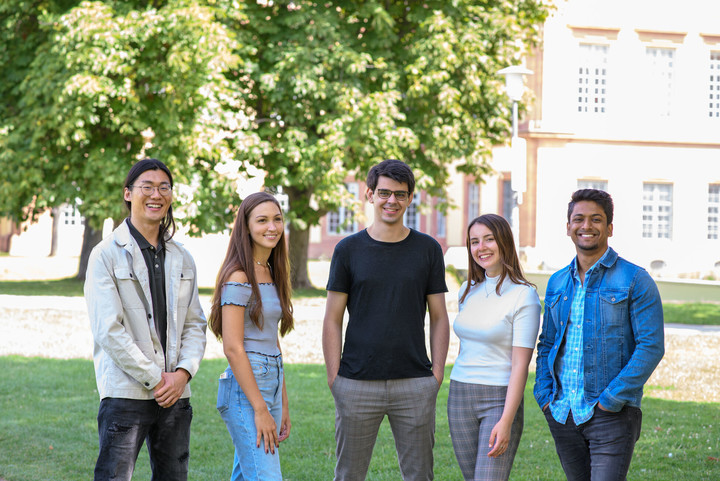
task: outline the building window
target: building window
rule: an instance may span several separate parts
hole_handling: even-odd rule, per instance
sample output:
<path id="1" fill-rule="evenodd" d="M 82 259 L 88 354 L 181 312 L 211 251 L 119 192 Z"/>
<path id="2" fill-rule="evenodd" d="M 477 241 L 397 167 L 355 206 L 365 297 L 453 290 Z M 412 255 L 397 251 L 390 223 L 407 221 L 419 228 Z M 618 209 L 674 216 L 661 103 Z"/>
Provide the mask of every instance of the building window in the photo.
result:
<path id="1" fill-rule="evenodd" d="M 649 106 L 654 106 L 650 113 L 663 117 L 667 117 L 671 115 L 671 97 L 673 86 L 675 49 L 670 48 L 646 47 L 646 56 L 649 64 L 648 71 L 648 81 L 647 90 L 650 96 L 649 102 Z"/>
<path id="2" fill-rule="evenodd" d="M 357 222 L 354 217 L 354 213 L 351 207 L 341 206 L 337 211 L 329 212 L 326 217 L 327 229 L 327 233 L 331 235 L 347 235 L 358 231 Z M 358 183 L 353 182 L 345 185 L 348 191 L 354 199 L 357 199 L 359 190 Z"/>
<path id="3" fill-rule="evenodd" d="M 588 189 L 592 189 L 601 190 L 607 192 L 608 182 L 603 180 L 590 180 L 578 179 L 577 184 L 577 190 Z"/>
<path id="4" fill-rule="evenodd" d="M 446 238 L 447 221 L 445 213 L 436 206 L 436 236 L 439 238 Z M 438 199 L 438 203 L 442 200 Z"/>
<path id="5" fill-rule="evenodd" d="M 577 108 L 579 113 L 604 114 L 606 111 L 607 66 L 608 54 L 609 47 L 606 45 L 580 44 L 580 59 L 578 73 L 578 104 Z"/>
<path id="6" fill-rule="evenodd" d="M 673 189 L 672 184 L 643 183 L 643 229 L 642 234 L 643 238 L 672 239 L 672 215 Z"/>
<path id="7" fill-rule="evenodd" d="M 404 215 L 404 224 L 408 227 L 415 230 L 420 230 L 420 214 L 419 210 L 420 198 L 420 193 L 416 191 L 413 196 L 412 201 L 409 205 Z"/>
<path id="8" fill-rule="evenodd" d="M 283 188 L 280 184 L 279 186 L 266 186 L 264 191 L 273 195 L 276 199 L 280 205 L 281 209 L 284 214 L 287 214 L 289 210 L 289 196 L 284 192 Z"/>
<path id="9" fill-rule="evenodd" d="M 710 53 L 709 92 L 709 117 L 720 118 L 720 51 L 714 51 Z"/>
<path id="10" fill-rule="evenodd" d="M 468 223 L 474 219 L 479 216 L 480 208 L 479 189 L 479 185 L 471 182 L 467 184 L 468 200 L 468 204 L 467 217 Z"/>
<path id="11" fill-rule="evenodd" d="M 61 221 L 63 225 L 75 225 L 79 226 L 84 225 L 84 219 L 81 215 L 76 205 L 64 204 L 61 208 Z"/>
<path id="12" fill-rule="evenodd" d="M 708 225 L 707 238 L 711 240 L 716 240 L 720 239 L 720 184 L 710 184 L 708 187 L 708 214 L 707 221 Z"/>
<path id="13" fill-rule="evenodd" d="M 511 179 L 504 179 L 502 182 L 502 215 L 508 222 L 512 227 L 513 223 L 512 220 L 513 210 L 514 206 L 515 194 L 512 189 Z"/>

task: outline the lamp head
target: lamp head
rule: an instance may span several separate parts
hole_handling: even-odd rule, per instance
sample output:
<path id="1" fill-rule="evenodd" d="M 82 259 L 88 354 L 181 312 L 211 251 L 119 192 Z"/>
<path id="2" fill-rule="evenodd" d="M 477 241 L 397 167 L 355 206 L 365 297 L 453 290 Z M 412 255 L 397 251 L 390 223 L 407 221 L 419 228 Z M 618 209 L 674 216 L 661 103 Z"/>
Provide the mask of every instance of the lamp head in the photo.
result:
<path id="1" fill-rule="evenodd" d="M 521 66 L 511 66 L 498 71 L 498 74 L 504 75 L 506 80 L 506 90 L 507 94 L 512 101 L 520 101 L 524 90 L 523 79 L 523 75 L 532 75 L 533 71 Z"/>

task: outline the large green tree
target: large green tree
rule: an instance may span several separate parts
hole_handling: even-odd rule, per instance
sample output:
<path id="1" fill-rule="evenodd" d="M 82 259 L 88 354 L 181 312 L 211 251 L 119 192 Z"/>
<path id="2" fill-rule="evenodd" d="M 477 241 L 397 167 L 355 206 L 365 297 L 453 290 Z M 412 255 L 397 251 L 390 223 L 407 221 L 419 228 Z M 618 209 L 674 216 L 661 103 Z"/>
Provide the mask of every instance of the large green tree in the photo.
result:
<path id="1" fill-rule="evenodd" d="M 306 267 L 309 227 L 349 198 L 342 184 L 351 175 L 363 178 L 369 167 L 383 158 L 401 158 L 412 165 L 419 177 L 418 188 L 434 195 L 443 195 L 452 163 L 461 171 L 481 176 L 490 170 L 486 160 L 492 145 L 503 142 L 510 130 L 507 99 L 502 90 L 503 79 L 495 72 L 518 61 L 522 51 L 536 42 L 547 11 L 541 0 L 318 1 L 314 0 L 231 2 L 218 1 L 225 10 L 225 22 L 238 36 L 238 55 L 245 60 L 237 75 L 251 79 L 248 101 L 255 116 L 253 126 L 263 145 L 252 162 L 267 172 L 266 185 L 281 188 L 289 196 L 290 241 L 293 285 L 301 288 L 309 285 Z"/>
<path id="2" fill-rule="evenodd" d="M 265 185 L 288 193 L 293 284 L 297 287 L 309 286 L 306 267 L 309 228 L 329 211 L 350 200 L 342 182 L 354 175 L 362 178 L 371 164 L 391 156 L 407 160 L 418 173 L 418 187 L 433 195 L 443 195 L 451 165 L 480 177 L 490 170 L 485 160 L 491 145 L 502 142 L 509 132 L 509 111 L 496 70 L 516 62 L 523 49 L 534 43 L 547 12 L 541 0 L 431 1 L 281 1 L 183 0 L 78 2 L 67 0 L 8 0 L 0 5 L 0 67 L 3 77 L 0 125 L 0 212 L 27 219 L 49 207 L 80 199 L 82 213 L 88 220 L 86 254 L 97 239 L 101 219 L 123 217 L 120 186 L 129 165 L 142 154 L 166 160 L 186 188 L 178 192 L 186 218 L 182 220 L 195 233 L 222 230 L 228 225 L 236 206 L 234 177 L 256 167 L 266 172 Z"/>
<path id="3" fill-rule="evenodd" d="M 166 162 L 184 188 L 176 190 L 185 224 L 195 233 L 225 229 L 233 217 L 234 179 L 221 173 L 224 167 L 243 158 L 256 144 L 246 131 L 250 109 L 245 107 L 242 83 L 227 80 L 241 64 L 232 34 L 216 18 L 214 10 L 195 1 L 133 1 L 77 2 L 9 0 L 0 7 L 4 46 L 0 53 L 0 70 L 8 81 L 4 86 L 0 132 L 0 210 L 24 221 L 51 207 L 77 201 L 87 224 L 78 277 L 83 277 L 88 253 L 98 240 L 104 218 L 122 219 L 126 214 L 122 200 L 122 183 L 130 165 L 142 156 L 157 157 Z"/>

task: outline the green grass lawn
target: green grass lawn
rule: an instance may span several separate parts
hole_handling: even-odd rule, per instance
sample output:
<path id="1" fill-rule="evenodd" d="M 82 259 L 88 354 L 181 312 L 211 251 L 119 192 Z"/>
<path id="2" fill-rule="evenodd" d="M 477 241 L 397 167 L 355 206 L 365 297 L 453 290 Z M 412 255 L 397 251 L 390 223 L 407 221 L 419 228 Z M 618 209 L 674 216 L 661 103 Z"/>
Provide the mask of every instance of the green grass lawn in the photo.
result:
<path id="1" fill-rule="evenodd" d="M 70 297 L 83 296 L 83 282 L 78 280 L 73 277 L 49 280 L 30 280 L 16 281 L 4 280 L 0 281 L 0 294 L 9 295 L 32 296 L 59 296 Z"/>
<path id="2" fill-rule="evenodd" d="M 18 281 L 0 280 L 0 294 L 11 295 L 34 296 L 59 296 L 72 297 L 83 296 L 83 282 L 73 277 L 50 280 L 28 280 Z M 324 297 L 326 290 L 314 288 L 312 289 L 301 289 L 293 292 L 293 296 L 298 298 L 309 297 Z M 200 295 L 213 295 L 214 288 L 203 287 L 199 289 Z"/>
<path id="3" fill-rule="evenodd" d="M 720 325 L 720 304 L 696 303 L 663 303 L 664 319 L 666 323 L 673 323 L 699 325 Z"/>
<path id="4" fill-rule="evenodd" d="M 0 358 L 0 476 L 8 481 L 59 480 L 90 480 L 97 453 L 97 435 L 96 418 L 98 404 L 92 362 L 85 360 L 58 360 L 10 356 Z M 643 433 L 637 445 L 628 480 L 691 481 L 720 479 L 720 405 L 669 401 L 645 398 L 643 405 Z M 284 478 L 289 481 L 322 481 L 331 479 L 334 465 L 334 405 L 325 381 L 325 368 L 321 365 L 285 365 L 292 417 L 291 437 L 280 446 Z M 230 438 L 215 408 L 217 377 L 225 367 L 224 360 L 205 360 L 192 382 L 194 415 L 191 442 L 190 480 L 214 480 L 229 479 L 233 453 Z M 511 478 L 516 481 L 564 479 L 546 423 L 532 397 L 532 378 L 526 392 L 525 429 Z M 447 424 L 446 407 L 448 376 L 438 396 L 435 460 L 436 481 L 462 480 L 453 453 Z M 384 421 L 367 478 L 371 481 L 394 481 L 401 480 L 388 424 Z M 142 450 L 137 465 L 135 479 L 150 479 L 147 452 Z"/>
<path id="5" fill-rule="evenodd" d="M 73 296 L 83 296 L 83 283 L 72 278 L 63 279 L 42 281 L 0 281 L 0 294 L 32 296 L 37 295 Z M 720 304 L 716 303 L 689 302 L 685 303 L 666 302 L 663 306 L 666 323 L 673 323 L 703 325 L 720 325 Z M 293 292 L 293 298 L 325 297 L 325 289 L 301 289 Z M 200 288 L 200 295 L 212 295 L 214 288 Z"/>

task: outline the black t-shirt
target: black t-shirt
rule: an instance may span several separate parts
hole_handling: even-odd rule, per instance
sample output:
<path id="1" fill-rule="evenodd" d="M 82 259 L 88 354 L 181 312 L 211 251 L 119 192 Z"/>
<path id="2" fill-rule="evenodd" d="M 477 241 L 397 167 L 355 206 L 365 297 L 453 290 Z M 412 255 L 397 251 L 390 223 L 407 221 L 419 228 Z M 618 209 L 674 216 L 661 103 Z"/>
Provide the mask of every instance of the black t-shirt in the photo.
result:
<path id="1" fill-rule="evenodd" d="M 327 290 L 347 293 L 349 318 L 338 375 L 348 378 L 362 380 L 379 380 L 423 377 L 432 375 L 432 365 L 427 355 L 424 326 L 428 295 L 447 292 L 442 248 L 431 236 L 412 230 L 401 242 L 389 243 L 375 240 L 364 230 L 341 240 L 335 248 L 331 264 Z"/>

